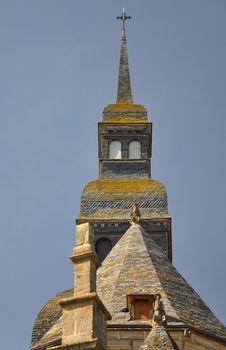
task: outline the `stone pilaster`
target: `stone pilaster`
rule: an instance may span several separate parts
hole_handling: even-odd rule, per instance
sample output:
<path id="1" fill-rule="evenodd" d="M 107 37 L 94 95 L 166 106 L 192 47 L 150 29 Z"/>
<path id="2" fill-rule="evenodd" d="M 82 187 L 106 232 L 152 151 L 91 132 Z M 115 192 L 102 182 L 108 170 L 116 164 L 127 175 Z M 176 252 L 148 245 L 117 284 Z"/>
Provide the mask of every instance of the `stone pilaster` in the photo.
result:
<path id="1" fill-rule="evenodd" d="M 93 242 L 93 234 L 92 227 L 87 223 L 76 226 L 76 245 L 73 251 L 73 255 L 70 257 L 74 265 L 74 277 L 75 281 L 74 286 L 74 297 L 60 300 L 60 304 L 63 309 L 63 324 L 62 345 L 56 347 L 52 347 L 51 350 L 61 349 L 62 350 L 92 349 L 105 350 L 107 346 L 106 330 L 107 326 L 107 320 L 111 318 L 109 313 L 99 298 L 96 292 L 96 271 L 99 266 L 99 261 L 94 249 Z"/>

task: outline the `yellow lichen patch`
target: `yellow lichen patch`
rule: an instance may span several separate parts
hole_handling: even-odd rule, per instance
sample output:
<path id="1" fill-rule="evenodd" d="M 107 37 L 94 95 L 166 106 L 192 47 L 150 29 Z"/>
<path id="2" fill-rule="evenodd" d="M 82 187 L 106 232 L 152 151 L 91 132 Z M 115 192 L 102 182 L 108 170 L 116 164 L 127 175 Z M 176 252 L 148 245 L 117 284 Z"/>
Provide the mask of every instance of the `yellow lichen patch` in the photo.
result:
<path id="1" fill-rule="evenodd" d="M 136 116 L 127 114 L 116 114 L 118 115 L 113 115 L 106 118 L 101 122 L 104 123 L 131 123 L 140 124 L 149 123 L 148 119 L 147 118 L 143 118 L 143 120 L 140 116 Z"/>
<path id="2" fill-rule="evenodd" d="M 86 215 L 82 215 L 78 217 L 79 219 L 86 220 L 91 220 L 89 219 L 98 220 L 103 220 L 103 219 L 107 220 L 111 220 L 116 221 L 114 220 L 125 221 L 123 220 L 129 221 L 131 212 L 131 209 L 126 210 L 124 209 L 111 209 L 111 213 L 107 212 L 106 213 L 106 209 L 100 209 L 87 216 Z M 141 220 L 146 219 L 150 219 L 150 218 L 154 219 L 159 218 L 168 218 L 169 216 L 167 212 L 168 211 L 160 212 L 156 212 L 154 211 L 150 213 L 150 211 L 146 216 L 146 214 L 142 209 L 141 211 L 142 215 Z"/>
<path id="3" fill-rule="evenodd" d="M 122 102 L 120 103 L 110 104 L 105 107 L 104 106 L 104 111 L 112 111 L 117 112 L 129 110 L 136 111 L 146 111 L 145 107 L 144 106 L 131 103 L 127 102 Z"/>
<path id="4" fill-rule="evenodd" d="M 106 198 L 111 199 L 124 199 L 135 198 L 139 197 L 139 193 L 142 196 L 148 193 L 161 192 L 165 192 L 164 186 L 159 182 L 155 180 L 151 179 L 141 178 L 143 179 L 100 179 L 89 183 L 86 186 L 83 193 L 83 196 L 88 197 L 94 197 L 97 199 L 102 199 Z"/>
<path id="5" fill-rule="evenodd" d="M 131 210 L 115 209 L 111 209 L 111 213 L 107 212 L 106 213 L 106 209 L 99 209 L 92 214 L 87 217 L 85 216 L 81 216 L 80 218 L 84 219 L 88 218 L 97 219 L 97 220 L 100 219 L 115 220 L 126 219 L 130 218 L 130 212 Z"/>

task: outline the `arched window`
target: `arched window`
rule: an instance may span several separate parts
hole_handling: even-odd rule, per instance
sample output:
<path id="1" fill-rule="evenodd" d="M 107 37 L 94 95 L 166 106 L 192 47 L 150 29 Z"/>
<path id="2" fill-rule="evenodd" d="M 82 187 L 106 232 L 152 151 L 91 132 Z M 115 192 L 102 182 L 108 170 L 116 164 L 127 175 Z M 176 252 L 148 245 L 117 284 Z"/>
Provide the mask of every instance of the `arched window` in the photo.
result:
<path id="1" fill-rule="evenodd" d="M 141 157 L 141 143 L 138 141 L 131 141 L 129 144 L 129 159 L 140 159 Z"/>
<path id="2" fill-rule="evenodd" d="M 110 143 L 109 150 L 109 158 L 112 159 L 121 159 L 121 142 L 117 141 L 113 141 Z"/>
<path id="3" fill-rule="evenodd" d="M 96 252 L 101 263 L 103 261 L 108 254 L 112 248 L 112 244 L 110 240 L 105 238 L 100 238 L 96 243 Z"/>

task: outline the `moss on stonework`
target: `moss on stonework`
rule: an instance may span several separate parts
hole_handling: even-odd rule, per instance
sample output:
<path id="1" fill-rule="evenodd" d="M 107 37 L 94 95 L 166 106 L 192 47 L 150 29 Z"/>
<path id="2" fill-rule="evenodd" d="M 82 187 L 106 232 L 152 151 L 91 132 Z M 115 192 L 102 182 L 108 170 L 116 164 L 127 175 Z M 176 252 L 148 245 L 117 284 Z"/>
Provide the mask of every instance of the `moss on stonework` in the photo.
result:
<path id="1" fill-rule="evenodd" d="M 87 220 L 103 220 L 122 221 L 128 221 L 129 223 L 131 210 L 132 209 L 128 210 L 116 209 L 112 210 L 112 214 L 110 215 L 106 214 L 104 210 L 104 209 L 88 216 L 84 215 L 80 215 L 79 214 L 78 219 Z M 148 216 L 142 215 L 142 220 L 147 219 L 162 219 L 167 218 L 170 216 L 166 213 L 159 213 L 157 212 L 150 215 L 150 212 Z"/>
<path id="2" fill-rule="evenodd" d="M 143 120 L 140 116 L 136 116 L 128 114 L 119 114 L 111 116 L 110 116 L 102 121 L 105 123 L 113 123 L 111 122 L 120 123 L 135 123 L 135 124 L 139 123 L 143 124 L 145 123 L 149 123 L 148 119 L 147 118 L 143 118 Z"/>
<path id="3" fill-rule="evenodd" d="M 148 122 L 147 115 L 147 111 L 144 106 L 140 105 L 138 105 L 128 102 L 118 102 L 120 103 L 111 104 L 107 105 L 103 110 L 103 121 L 106 122 L 138 122 L 136 123 L 143 122 Z"/>
<path id="4" fill-rule="evenodd" d="M 145 194 L 143 193 L 165 192 L 165 188 L 161 183 L 157 181 L 152 179 L 143 178 L 141 179 L 100 179 L 91 182 L 87 184 L 83 192 L 83 196 L 88 197 L 94 197 L 97 199 L 102 199 L 106 196 L 110 199 L 129 199 L 135 197 L 140 193 Z"/>
<path id="5" fill-rule="evenodd" d="M 129 220 L 131 210 L 130 209 L 128 214 L 128 210 L 116 209 L 112 209 L 111 212 L 111 216 L 108 212 L 107 214 L 105 209 L 101 209 L 88 216 L 82 216 L 82 215 L 78 218 L 87 219 L 103 219 L 103 218 L 107 220 L 117 220 L 124 219 Z"/>
<path id="6" fill-rule="evenodd" d="M 110 104 L 104 107 L 104 111 L 113 111 L 115 112 L 119 111 L 119 112 L 123 110 L 124 111 L 128 110 L 137 111 L 142 111 L 146 112 L 145 106 L 139 105 L 132 103 L 125 101 L 127 102 L 123 102 L 112 104 Z"/>

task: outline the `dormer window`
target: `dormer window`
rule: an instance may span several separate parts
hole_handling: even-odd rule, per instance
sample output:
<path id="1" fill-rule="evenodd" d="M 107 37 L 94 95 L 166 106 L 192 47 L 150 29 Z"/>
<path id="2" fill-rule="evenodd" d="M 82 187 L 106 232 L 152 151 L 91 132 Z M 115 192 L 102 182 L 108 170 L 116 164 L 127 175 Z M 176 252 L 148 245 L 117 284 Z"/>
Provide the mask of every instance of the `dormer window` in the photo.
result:
<path id="1" fill-rule="evenodd" d="M 138 141 L 131 141 L 129 144 L 129 159 L 141 159 L 141 143 Z"/>
<path id="2" fill-rule="evenodd" d="M 145 321 L 146 320 L 150 320 L 151 318 L 152 305 L 155 300 L 155 296 L 150 294 L 146 295 L 140 295 L 130 294 L 132 295 L 127 295 L 127 300 L 128 310 L 130 314 L 130 320 L 141 320 Z"/>
<path id="3" fill-rule="evenodd" d="M 110 141 L 109 150 L 109 159 L 121 159 L 121 142 L 119 141 L 112 141 L 111 143 Z"/>

